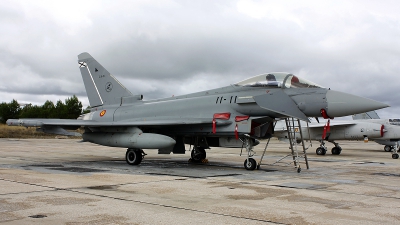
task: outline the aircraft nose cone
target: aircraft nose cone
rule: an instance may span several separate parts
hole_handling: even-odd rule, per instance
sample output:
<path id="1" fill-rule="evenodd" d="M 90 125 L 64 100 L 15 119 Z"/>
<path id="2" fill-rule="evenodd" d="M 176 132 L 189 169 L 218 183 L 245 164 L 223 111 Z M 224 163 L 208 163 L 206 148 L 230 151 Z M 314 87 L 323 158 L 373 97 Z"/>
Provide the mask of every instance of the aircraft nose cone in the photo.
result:
<path id="1" fill-rule="evenodd" d="M 331 117 L 339 117 L 344 116 L 361 113 L 365 112 L 379 109 L 389 107 L 389 105 L 373 100 L 341 92 L 338 91 L 328 90 L 326 95 L 327 103 L 327 114 Z"/>

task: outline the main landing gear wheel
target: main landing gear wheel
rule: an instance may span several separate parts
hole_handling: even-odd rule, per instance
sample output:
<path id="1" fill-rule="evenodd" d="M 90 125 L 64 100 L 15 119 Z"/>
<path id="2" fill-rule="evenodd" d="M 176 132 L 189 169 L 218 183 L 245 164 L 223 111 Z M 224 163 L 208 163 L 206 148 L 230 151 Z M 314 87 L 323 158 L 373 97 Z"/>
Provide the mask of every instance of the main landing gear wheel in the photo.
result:
<path id="1" fill-rule="evenodd" d="M 339 155 L 340 154 L 342 149 L 339 147 L 333 147 L 331 151 L 332 155 Z"/>
<path id="2" fill-rule="evenodd" d="M 395 153 L 396 154 L 392 154 L 392 159 L 398 159 L 399 158 L 399 154 Z"/>
<path id="3" fill-rule="evenodd" d="M 388 145 L 387 144 L 384 148 L 384 151 L 387 152 L 391 152 L 392 151 L 392 147 Z"/>
<path id="4" fill-rule="evenodd" d="M 322 147 L 318 147 L 316 150 L 316 154 L 319 155 L 325 155 L 326 153 L 326 149 Z"/>
<path id="5" fill-rule="evenodd" d="M 244 162 L 244 166 L 246 170 L 253 170 L 255 169 L 257 165 L 256 161 L 252 158 L 248 158 L 250 159 L 246 159 Z"/>
<path id="6" fill-rule="evenodd" d="M 191 158 L 193 162 L 199 162 L 205 159 L 206 159 L 206 152 L 204 148 L 202 147 L 196 147 L 198 148 L 194 148 L 191 152 Z"/>
<path id="7" fill-rule="evenodd" d="M 126 158 L 125 156 L 126 162 L 130 165 L 136 165 L 140 164 L 143 158 L 143 150 L 141 149 L 128 149 L 126 153 Z"/>

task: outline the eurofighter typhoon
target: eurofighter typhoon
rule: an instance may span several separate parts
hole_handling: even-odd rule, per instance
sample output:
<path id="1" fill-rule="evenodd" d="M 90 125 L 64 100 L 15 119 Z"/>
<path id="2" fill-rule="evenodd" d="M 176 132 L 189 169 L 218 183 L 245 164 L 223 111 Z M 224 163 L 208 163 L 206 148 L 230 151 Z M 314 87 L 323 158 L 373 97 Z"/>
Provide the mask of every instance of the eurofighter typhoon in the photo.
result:
<path id="1" fill-rule="evenodd" d="M 329 118 L 345 116 L 388 107 L 386 104 L 349 94 L 328 89 L 291 74 L 281 72 L 262 74 L 225 87 L 184 95 L 154 100 L 144 101 L 142 94 L 134 95 L 129 91 L 113 76 L 88 53 L 81 53 L 78 57 L 78 63 L 91 107 L 91 112 L 82 116 L 76 120 L 64 119 L 11 119 L 7 121 L 7 125 L 18 125 L 28 127 L 36 127 L 43 132 L 67 135 L 74 135 L 78 133 L 67 131 L 83 127 L 85 131 L 82 136 L 83 140 L 102 145 L 115 147 L 128 148 L 125 155 L 126 162 L 131 165 L 140 164 L 145 155 L 143 149 L 158 149 L 159 153 L 169 154 L 172 152 L 176 154 L 185 154 L 185 144 L 189 144 L 194 147 L 191 151 L 191 160 L 200 161 L 206 158 L 206 149 L 213 147 L 245 147 L 248 153 L 243 166 L 249 170 L 254 170 L 257 164 L 251 153 L 254 145 L 258 143 L 257 138 L 270 138 L 274 132 L 273 127 L 274 119 L 292 117 L 307 121 L 309 117 L 320 117 Z"/>

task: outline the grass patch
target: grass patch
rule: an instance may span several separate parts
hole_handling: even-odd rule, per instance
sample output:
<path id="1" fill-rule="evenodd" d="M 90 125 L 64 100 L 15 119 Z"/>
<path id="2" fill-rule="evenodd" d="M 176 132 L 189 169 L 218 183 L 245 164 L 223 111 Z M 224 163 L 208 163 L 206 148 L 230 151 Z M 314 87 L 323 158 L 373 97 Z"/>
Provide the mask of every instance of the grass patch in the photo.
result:
<path id="1" fill-rule="evenodd" d="M 5 124 L 0 124 L 0 138 L 21 138 L 26 139 L 24 138 L 40 139 L 61 138 L 66 138 L 66 136 L 64 136 L 53 134 L 49 134 L 41 132 L 36 131 L 36 128 L 32 127 L 26 128 L 27 127 L 17 126 L 9 126 Z M 67 138 L 81 139 L 81 137 L 77 137 L 69 136 Z M 80 132 L 79 130 L 76 132 Z"/>

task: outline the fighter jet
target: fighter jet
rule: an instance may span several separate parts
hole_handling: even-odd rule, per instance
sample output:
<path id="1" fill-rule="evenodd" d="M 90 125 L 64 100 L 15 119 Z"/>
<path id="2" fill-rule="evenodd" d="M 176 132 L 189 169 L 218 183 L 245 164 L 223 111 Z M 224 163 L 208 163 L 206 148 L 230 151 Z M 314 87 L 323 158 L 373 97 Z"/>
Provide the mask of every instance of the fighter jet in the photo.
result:
<path id="1" fill-rule="evenodd" d="M 327 151 L 325 144 L 325 141 L 331 142 L 335 145 L 330 152 L 334 155 L 338 155 L 341 153 L 342 149 L 339 144 L 334 141 L 341 140 L 363 140 L 368 143 L 369 139 L 378 143 L 383 142 L 397 141 L 395 143 L 400 140 L 400 126 L 391 125 L 388 120 L 378 119 L 369 119 L 371 120 L 335 121 L 328 121 L 326 124 L 313 121 L 307 125 L 306 122 L 302 121 L 301 130 L 302 128 L 303 137 L 307 137 L 312 140 L 316 140 L 320 142 L 320 146 L 316 150 L 316 155 L 325 155 Z M 285 141 L 288 137 L 287 129 L 283 121 L 277 121 L 274 135 L 280 139 Z M 397 152 L 398 148 L 397 143 L 391 158 L 398 160 L 399 156 Z M 299 134 L 299 127 L 295 132 Z M 298 142 L 300 135 L 296 135 Z"/>
<path id="2" fill-rule="evenodd" d="M 374 123 L 383 124 L 387 127 L 392 126 L 400 126 L 400 119 L 381 119 L 375 111 L 370 111 L 372 112 L 369 112 L 358 114 L 352 116 L 353 120 L 360 121 L 364 121 Z M 384 147 L 384 151 L 389 152 L 393 151 L 392 158 L 398 158 L 397 153 L 399 149 L 400 143 L 400 131 L 396 131 L 399 137 L 393 138 L 378 139 L 374 140 L 377 144 L 385 145 Z"/>
<path id="3" fill-rule="evenodd" d="M 127 148 L 125 156 L 126 162 L 131 165 L 140 164 L 145 154 L 143 149 L 159 149 L 159 153 L 185 153 L 185 143 L 193 147 L 191 154 L 191 161 L 200 161 L 206 158 L 206 149 L 213 147 L 245 147 L 247 151 L 247 157 L 244 163 L 244 167 L 249 170 L 255 170 L 256 162 L 253 157 L 253 146 L 258 143 L 257 138 L 269 138 L 273 133 L 273 123 L 275 118 L 292 117 L 307 121 L 309 117 L 322 116 L 326 118 L 340 117 L 387 107 L 387 104 L 345 93 L 328 89 L 289 73 L 278 72 L 259 75 L 225 87 L 179 96 L 147 101 L 143 100 L 143 94 L 134 95 L 129 91 L 113 76 L 88 53 L 80 53 L 78 57 L 78 63 L 91 107 L 91 112 L 76 120 L 56 119 L 11 119 L 7 121 L 7 125 L 19 125 L 29 127 L 38 127 L 42 131 L 49 133 L 77 135 L 69 130 L 84 127 L 83 140 L 94 143 L 107 146 Z"/>

